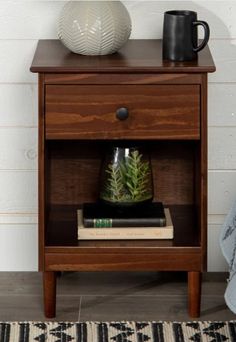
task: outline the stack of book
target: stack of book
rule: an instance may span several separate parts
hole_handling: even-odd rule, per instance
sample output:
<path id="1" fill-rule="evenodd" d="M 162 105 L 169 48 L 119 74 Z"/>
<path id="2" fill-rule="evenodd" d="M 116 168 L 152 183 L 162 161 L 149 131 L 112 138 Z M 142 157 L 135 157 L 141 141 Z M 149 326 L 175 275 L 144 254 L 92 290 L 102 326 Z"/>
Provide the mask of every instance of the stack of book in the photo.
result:
<path id="1" fill-rule="evenodd" d="M 164 208 L 162 202 L 153 202 L 137 209 L 131 207 L 119 209 L 121 208 L 112 207 L 99 203 L 87 203 L 83 205 L 83 209 L 77 211 L 78 223 L 78 240 L 100 240 L 149 239 L 173 239 L 173 226 L 169 210 L 168 208 Z"/>

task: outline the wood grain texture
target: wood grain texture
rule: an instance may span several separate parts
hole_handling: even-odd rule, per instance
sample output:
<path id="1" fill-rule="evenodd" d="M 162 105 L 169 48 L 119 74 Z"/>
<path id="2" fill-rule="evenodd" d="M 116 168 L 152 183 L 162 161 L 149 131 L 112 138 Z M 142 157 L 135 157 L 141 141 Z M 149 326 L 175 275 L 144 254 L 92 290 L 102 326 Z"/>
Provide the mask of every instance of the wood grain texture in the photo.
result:
<path id="1" fill-rule="evenodd" d="M 187 248 L 200 251 L 199 232 L 196 222 L 196 208 L 192 205 L 181 205 L 169 206 L 173 222 L 175 228 L 174 235 L 174 239 L 168 240 L 134 240 L 114 241 L 110 240 L 98 241 L 78 241 L 77 220 L 77 214 L 76 212 L 79 205 L 52 205 L 50 208 L 49 217 L 46 234 L 46 247 L 54 247 L 51 251 L 55 252 L 58 248 L 62 248 L 61 252 L 65 246 L 65 252 L 72 251 L 70 252 L 80 253 L 80 248 L 82 253 L 86 252 L 87 247 L 89 253 L 96 253 L 100 254 L 109 252 L 109 247 L 111 247 L 110 253 L 113 248 L 123 248 L 124 253 L 135 252 L 134 248 L 137 248 L 139 253 L 147 252 L 146 248 L 150 251 L 158 253 L 157 249 L 160 248 L 167 248 L 168 253 L 172 253 L 181 252 L 181 247 L 185 249 Z"/>
<path id="2" fill-rule="evenodd" d="M 207 182 L 208 178 L 208 159 L 207 154 L 208 150 L 207 127 L 207 106 L 208 92 L 207 83 L 208 79 L 207 78 L 207 74 L 202 75 L 201 98 L 201 145 L 200 168 L 199 173 L 200 171 L 200 203 L 199 201 L 200 209 L 200 219 L 201 235 L 202 255 L 203 271 L 206 271 L 207 263 L 207 218 L 208 200 L 207 195 L 208 195 L 207 191 L 208 187 Z"/>
<path id="3" fill-rule="evenodd" d="M 44 298 L 44 312 L 46 317 L 49 318 L 54 318 L 56 314 L 56 272 L 43 272 L 43 278 Z"/>
<path id="4" fill-rule="evenodd" d="M 141 85 L 107 86 L 103 85 L 97 86 L 48 85 L 46 88 L 46 139 L 129 139 L 133 138 L 140 139 L 199 139 L 200 133 L 200 97 L 199 87 L 195 85 Z M 129 115 L 127 119 L 123 121 L 116 118 L 116 111 L 123 106 L 128 109 Z"/>
<path id="5" fill-rule="evenodd" d="M 36 75 L 30 74 L 29 69 L 33 55 L 34 50 L 37 44 L 37 40 L 21 40 L 17 41 L 13 40 L 5 41 L 7 40 L 0 40 L 0 50 L 3 52 L 0 56 L 0 83 L 32 83 L 36 84 L 37 80 Z M 233 40 L 211 40 L 210 45 L 211 49 L 217 68 L 217 72 L 209 75 L 209 83 L 236 83 L 236 70 L 235 49 L 236 39 Z M 108 73 L 114 73 L 113 69 Z M 181 72 L 181 69 L 177 72 L 177 73 Z M 135 74 L 135 70 L 131 72 Z M 97 71 L 93 70 L 92 73 Z M 172 74 L 171 70 L 168 71 Z M 147 72 L 151 74 L 151 71 Z M 182 71 L 185 73 L 183 68 Z"/>
<path id="6" fill-rule="evenodd" d="M 0 1 L 0 12 L 5 19 L 0 21 L 1 49 L 1 68 L 2 82 L 20 82 L 22 83 L 1 83 L 0 88 L 0 101 L 1 105 L 0 126 L 37 126 L 37 92 L 36 77 L 31 78 L 28 71 L 29 65 L 29 60 L 28 56 L 32 56 L 36 42 L 32 40 L 41 38 L 50 39 L 56 38 L 56 20 L 63 5 L 66 1 L 20 1 Z M 231 80 L 235 81 L 235 69 L 233 65 L 235 57 L 235 51 L 228 48 L 231 44 L 235 46 L 235 42 L 229 40 L 236 37 L 235 1 L 208 1 L 203 4 L 200 0 L 195 2 L 188 2 L 187 7 L 193 10 L 197 10 L 199 19 L 203 19 L 210 23 L 211 29 L 211 39 L 220 38 L 215 41 L 216 49 L 222 52 L 218 62 L 219 66 L 224 63 L 221 80 L 223 84 L 218 83 L 210 84 L 209 105 L 209 126 L 222 126 L 221 131 L 213 133 L 214 146 L 220 145 L 218 160 L 216 149 L 212 152 L 211 131 L 209 138 L 209 166 L 214 173 L 209 192 L 210 196 L 210 204 L 213 214 L 209 214 L 209 220 L 214 220 L 219 217 L 223 221 L 235 195 L 234 190 L 235 186 L 234 146 L 224 126 L 236 126 L 236 115 L 234 115 L 236 106 L 235 83 L 225 83 Z M 27 172 L 18 172 L 16 169 L 14 177 L 12 172 L 10 178 L 7 172 L 1 173 L 2 181 L 2 193 L 6 194 L 7 203 L 4 201 L 1 211 L 7 210 L 11 214 L 2 214 L 0 218 L 1 222 L 14 222 L 16 230 L 19 224 L 26 223 L 31 219 L 31 213 L 25 212 L 26 206 L 19 205 L 29 200 L 33 202 L 36 197 L 37 187 L 36 183 L 31 181 L 31 174 Z M 161 38 L 163 14 L 168 9 L 177 8 L 181 9 L 187 5 L 181 1 L 137 1 L 128 1 L 128 8 L 132 18 L 133 26 L 132 34 L 134 38 Z M 16 191 L 19 202 L 16 208 L 14 194 L 14 189 L 19 189 L 19 184 L 26 186 L 29 181 L 30 194 Z M 221 261 L 220 257 L 214 260 L 216 254 L 212 254 L 211 263 L 215 270 L 221 270 Z M 24 219 L 12 214 L 11 206 L 21 211 Z M 8 261 L 2 258 L 0 265 L 5 269 Z M 32 251 L 33 264 L 36 264 L 36 256 Z M 227 169 L 223 174 L 215 169 Z M 24 264 L 19 262 L 19 268 L 25 269 Z M 13 160 L 8 158 L 7 163 L 12 164 Z M 16 165 L 17 169 L 22 167 L 23 163 Z M 22 82 L 33 82 L 36 84 L 26 84 Z M 12 266 L 9 262 L 9 271 Z M 16 134 L 20 134 L 20 128 Z M 30 149 L 30 145 L 25 148 Z M 217 216 L 213 215 L 219 212 Z"/>
<path id="7" fill-rule="evenodd" d="M 41 222 L 41 260 L 45 261 L 45 265 L 41 265 L 45 271 L 45 307 L 47 316 L 54 315 L 55 291 L 55 275 L 52 271 L 153 270 L 184 270 L 189 272 L 189 287 L 190 315 L 197 315 L 199 310 L 200 286 L 199 272 L 206 268 L 207 168 L 207 72 L 213 72 L 215 67 L 208 49 L 204 49 L 197 60 L 189 63 L 177 63 L 162 61 L 161 41 L 134 41 L 130 40 L 119 53 L 108 56 L 91 58 L 72 54 L 57 41 L 40 41 L 30 71 L 51 74 L 45 84 L 41 79 L 41 87 L 39 112 L 41 116 L 41 138 L 40 145 L 41 167 L 39 172 L 41 208 L 39 218 Z M 156 241 L 78 241 L 76 210 L 85 202 L 97 200 L 99 190 L 99 174 L 102 160 L 108 145 L 117 140 L 142 142 L 149 150 L 152 162 L 154 185 L 154 198 L 162 201 L 169 206 L 175 204 L 170 208 L 174 225 L 174 240 Z M 125 106 L 129 112 L 128 118 L 122 122 L 116 119 L 116 110 Z M 126 81 L 123 75 L 129 75 Z M 97 73 L 101 79 L 99 84 Z M 118 74 L 113 78 L 108 76 Z"/>
<path id="8" fill-rule="evenodd" d="M 82 297 L 82 302 L 80 318 L 81 321 L 112 321 L 110 320 L 119 321 L 125 320 L 148 321 L 164 320 L 169 321 L 191 321 L 187 309 L 187 300 L 183 290 L 179 296 L 174 296 L 172 291 L 170 295 L 160 296 L 139 296 L 135 297 L 129 296 L 125 296 L 124 292 L 118 292 L 118 296 L 86 296 Z M 208 320 L 212 321 L 227 320 L 234 320 L 235 316 L 227 307 L 224 301 L 223 294 L 219 296 L 210 295 L 212 296 L 203 297 L 200 320 Z M 146 283 L 146 286 L 153 286 L 151 284 Z M 157 289 L 160 287 L 157 282 Z M 165 282 L 162 286 L 166 286 Z M 172 283 L 172 287 L 176 286 Z"/>
<path id="9" fill-rule="evenodd" d="M 166 252 L 155 254 L 128 254 L 116 252 L 116 253 L 98 255 L 94 254 L 80 254 L 78 253 L 72 256 L 64 252 L 63 254 L 50 253 L 45 255 L 45 267 L 47 271 L 54 271 L 58 270 L 65 271 L 157 271 L 155 270 L 166 271 L 180 270 L 184 271 L 193 270 L 199 270 L 201 261 L 199 253 L 179 253 L 174 255 Z"/>
<path id="10" fill-rule="evenodd" d="M 200 316 L 201 296 L 201 272 L 197 272 L 192 271 L 188 272 L 188 308 L 189 316 L 193 318 L 196 318 Z"/>
<path id="11" fill-rule="evenodd" d="M 68 272 L 63 272 L 62 277 L 58 280 L 57 321 L 110 321 L 133 320 L 142 321 L 151 320 L 170 320 L 189 321 L 189 316 L 187 310 L 187 285 L 185 272 Z M 0 272 L 0 279 L 0 316 L 2 321 L 45 321 L 42 309 L 42 297 L 41 274 L 34 272 Z M 209 273 L 203 275 L 203 282 L 201 320 L 232 320 L 236 317 L 226 306 L 224 299 L 226 273 Z"/>
<path id="12" fill-rule="evenodd" d="M 172 73 L 188 73 L 215 72 L 215 67 L 208 46 L 200 52 L 198 60 L 187 62 L 181 62 L 163 61 L 162 54 L 162 44 L 161 40 L 136 40 L 130 40 L 115 54 L 103 56 L 94 56 L 90 57 L 74 54 L 61 44 L 60 40 L 41 40 L 39 41 L 35 56 L 31 66 L 31 72 L 60 73 L 101 72 L 100 73 L 108 72 L 135 73 L 133 72 Z"/>
<path id="13" fill-rule="evenodd" d="M 101 74 L 97 73 L 70 73 L 62 74 L 50 73 L 45 75 L 45 84 L 81 84 L 85 85 L 108 84 L 114 85 L 119 84 L 129 85 L 132 84 L 136 85 L 149 84 L 147 85 L 154 84 L 201 84 L 201 76 L 198 74 L 186 74 L 182 73 L 170 74 L 172 73 L 164 74 L 153 74 L 149 73 L 133 74 L 123 74 L 119 73 L 111 74 L 103 74 L 101 79 Z"/>
<path id="14" fill-rule="evenodd" d="M 47 141 L 48 154 L 50 157 L 48 164 L 48 171 L 46 176 L 50 185 L 50 191 L 48 200 L 48 204 L 81 204 L 85 202 L 97 201 L 99 194 L 100 170 L 108 148 L 115 143 L 108 141 Z M 194 195 L 194 182 L 193 175 L 194 167 L 195 145 L 200 142 L 164 141 L 139 142 L 140 146 L 145 147 L 146 152 L 150 157 L 152 166 L 154 193 L 154 200 L 163 201 L 166 205 L 173 204 L 192 204 Z M 163 183 L 163 179 L 169 180 Z"/>
<path id="15" fill-rule="evenodd" d="M 45 190 L 46 185 L 45 172 L 46 174 L 45 160 L 47 156 L 47 152 L 45 149 L 45 131 L 44 127 L 45 127 L 44 96 L 44 74 L 39 74 L 38 81 L 38 96 L 39 100 L 38 105 L 38 221 L 39 229 L 38 233 L 39 243 L 39 270 L 43 272 L 44 266 L 44 250 L 45 232 L 45 228 L 46 192 L 46 188 Z"/>

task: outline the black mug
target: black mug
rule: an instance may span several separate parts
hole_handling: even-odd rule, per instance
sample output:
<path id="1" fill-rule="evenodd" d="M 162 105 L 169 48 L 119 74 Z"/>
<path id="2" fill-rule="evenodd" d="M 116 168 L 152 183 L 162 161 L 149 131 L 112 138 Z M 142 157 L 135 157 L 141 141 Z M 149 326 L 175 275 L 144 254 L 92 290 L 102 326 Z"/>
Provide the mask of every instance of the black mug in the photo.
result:
<path id="1" fill-rule="evenodd" d="M 163 59 L 166 59 L 174 61 L 186 61 L 193 60 L 197 58 L 197 53 L 205 47 L 209 39 L 210 34 L 210 30 L 208 25 L 205 21 L 201 21 L 197 20 L 197 13 L 193 11 L 181 10 L 175 10 L 171 11 L 164 12 L 163 40 Z M 202 25 L 204 29 L 205 33 L 204 39 L 198 47 L 198 33 L 197 26 Z"/>

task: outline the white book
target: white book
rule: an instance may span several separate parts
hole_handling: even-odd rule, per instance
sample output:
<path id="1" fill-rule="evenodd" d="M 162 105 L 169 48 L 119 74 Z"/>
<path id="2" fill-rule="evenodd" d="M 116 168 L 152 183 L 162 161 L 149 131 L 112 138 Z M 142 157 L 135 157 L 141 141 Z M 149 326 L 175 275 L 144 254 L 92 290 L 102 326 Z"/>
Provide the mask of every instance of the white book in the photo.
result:
<path id="1" fill-rule="evenodd" d="M 173 239 L 173 224 L 171 218 L 170 212 L 168 208 L 164 208 L 165 212 L 167 225 L 164 227 L 131 227 L 99 228 L 87 228 L 83 226 L 83 215 L 82 210 L 77 210 L 78 222 L 78 240 L 121 240 L 131 239 L 135 240 L 138 239 L 142 240 L 147 239 Z"/>

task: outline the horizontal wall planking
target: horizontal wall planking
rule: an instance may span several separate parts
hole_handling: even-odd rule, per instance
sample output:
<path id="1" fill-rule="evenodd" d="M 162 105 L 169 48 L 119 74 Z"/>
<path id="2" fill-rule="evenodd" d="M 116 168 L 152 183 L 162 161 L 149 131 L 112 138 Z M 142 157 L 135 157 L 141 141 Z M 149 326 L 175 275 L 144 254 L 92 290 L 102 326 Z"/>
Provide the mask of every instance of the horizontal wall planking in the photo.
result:
<path id="1" fill-rule="evenodd" d="M 0 21 L 0 39 L 55 39 L 57 36 L 57 23 L 60 11 L 66 1 L 21 1 L 1 1 L 0 6 L 0 16 L 5 19 Z"/>
<path id="2" fill-rule="evenodd" d="M 0 228 L 2 224 L 3 225 L 8 226 L 13 225 L 30 225 L 34 224 L 37 225 L 38 223 L 38 214 L 36 213 L 4 213 L 6 214 L 0 213 Z"/>
<path id="3" fill-rule="evenodd" d="M 232 205 L 236 199 L 236 170 L 214 171 L 213 170 L 208 172 L 208 215 L 224 215 L 228 213 Z"/>
<path id="4" fill-rule="evenodd" d="M 37 85 L 29 84 L 0 84 L 0 100 L 1 108 L 0 123 L 0 127 L 16 126 L 27 127 L 37 126 L 37 121 L 38 89 Z"/>
<path id="5" fill-rule="evenodd" d="M 219 225 L 209 224 L 208 227 L 208 271 L 211 272 L 224 272 L 229 270 L 229 267 L 221 251 L 220 244 L 220 236 L 222 227 Z"/>
<path id="6" fill-rule="evenodd" d="M 0 224 L 11 225 L 18 224 L 22 224 L 26 225 L 31 224 L 37 224 L 38 222 L 38 213 L 36 212 L 34 213 L 14 213 L 6 214 L 0 213 Z M 208 215 L 208 224 L 218 225 L 222 225 L 225 220 L 226 216 L 226 213 L 225 215 Z"/>
<path id="7" fill-rule="evenodd" d="M 208 102 L 208 126 L 236 126 L 236 84 L 229 83 L 227 84 L 214 83 L 210 83 L 208 87 L 209 91 Z"/>
<path id="8" fill-rule="evenodd" d="M 37 257 L 38 253 L 37 238 L 37 226 L 33 224 L 31 225 L 0 225 L 0 271 L 37 271 Z M 208 225 L 208 271 L 214 271 L 221 272 L 229 270 L 222 254 L 219 245 L 219 238 L 221 229 L 221 225 Z"/>
<path id="9" fill-rule="evenodd" d="M 37 75 L 30 72 L 30 68 L 37 44 L 37 40 L 0 40 L 0 83 L 37 83 Z"/>
<path id="10" fill-rule="evenodd" d="M 37 128 L 4 128 L 0 127 L 0 170 L 21 169 L 25 170 L 26 169 L 37 170 Z"/>
<path id="11" fill-rule="evenodd" d="M 206 21 L 210 24 L 212 38 L 236 38 L 236 24 L 234 14 L 236 11 L 236 3 L 232 1 L 200 1 L 196 2 L 188 1 L 132 1 L 123 1 L 130 14 L 132 22 L 132 33 L 131 38 L 162 38 L 164 12 L 171 9 L 181 9 L 186 8 L 198 12 L 198 18 Z M 0 21 L 0 39 L 55 39 L 57 36 L 57 24 L 60 12 L 66 1 L 12 1 L 2 0 L 0 4 L 0 16 L 5 19 Z M 202 37 L 202 31 L 199 29 L 199 36 Z"/>
<path id="12" fill-rule="evenodd" d="M 37 170 L 37 128 L 19 128 L 15 127 L 11 128 L 0 127 L 0 170 Z M 213 170 L 236 169 L 236 146 L 235 142 L 236 132 L 236 127 L 209 127 L 208 134 L 208 138 L 209 142 L 208 147 L 208 169 Z"/>
<path id="13" fill-rule="evenodd" d="M 38 271 L 38 259 L 37 226 L 33 224 L 31 225 L 14 225 L 16 226 L 2 225 L 0 223 L 0 271 Z"/>
<path id="14" fill-rule="evenodd" d="M 37 128 L 8 128 L 0 127 L 0 170 L 9 169 L 13 169 L 24 170 L 26 169 L 37 170 Z M 236 146 L 235 142 L 236 132 L 236 127 L 209 127 L 208 134 L 208 138 L 209 142 L 208 147 L 208 157 L 209 161 L 208 166 L 210 170 L 236 169 Z"/>
<path id="15" fill-rule="evenodd" d="M 190 10 L 196 11 L 198 14 L 198 19 L 207 21 L 211 30 L 211 38 L 231 39 L 236 37 L 236 24 L 235 19 L 236 3 L 232 1 L 157 1 L 124 1 L 130 13 L 133 25 L 132 38 L 162 38 L 164 12 L 168 10 L 178 9 L 181 10 L 184 8 Z M 199 38 L 202 38 L 202 30 L 199 30 Z"/>
<path id="16" fill-rule="evenodd" d="M 224 223 L 226 216 L 226 214 L 223 215 L 219 215 L 216 214 L 212 215 L 208 215 L 208 224 L 218 225 L 222 225 Z"/>
<path id="17" fill-rule="evenodd" d="M 236 40 L 215 40 L 211 39 L 209 43 L 210 48 L 216 67 L 216 72 L 209 74 L 209 81 L 214 83 L 221 82 L 225 83 L 228 82 L 236 82 Z"/>
<path id="18" fill-rule="evenodd" d="M 0 190 L 1 188 L 0 197 L 0 214 L 21 213 L 37 213 L 37 171 L 21 171 L 13 170 L 1 171 L 0 169 Z"/>
<path id="19" fill-rule="evenodd" d="M 216 170 L 220 169 L 222 170 L 227 169 L 236 170 L 236 127 L 209 127 L 208 132 L 208 168 L 211 170 Z"/>
<path id="20" fill-rule="evenodd" d="M 0 171 L 0 186 L 1 190 L 0 197 L 0 214 L 21 213 L 37 213 L 37 171 L 25 171 L 9 170 L 7 171 Z M 224 171 L 209 171 L 208 192 L 208 215 L 223 215 L 227 214 L 233 202 L 236 198 L 236 171 L 222 170 Z"/>
<path id="21" fill-rule="evenodd" d="M 29 69 L 32 61 L 37 44 L 37 40 L 0 40 L 0 83 L 37 83 L 37 75 L 31 73 Z M 209 80 L 214 83 L 223 82 L 236 82 L 236 40 L 211 40 L 210 45 L 213 57 L 216 63 L 217 72 L 209 75 Z"/>

